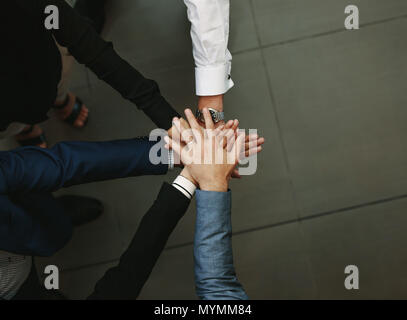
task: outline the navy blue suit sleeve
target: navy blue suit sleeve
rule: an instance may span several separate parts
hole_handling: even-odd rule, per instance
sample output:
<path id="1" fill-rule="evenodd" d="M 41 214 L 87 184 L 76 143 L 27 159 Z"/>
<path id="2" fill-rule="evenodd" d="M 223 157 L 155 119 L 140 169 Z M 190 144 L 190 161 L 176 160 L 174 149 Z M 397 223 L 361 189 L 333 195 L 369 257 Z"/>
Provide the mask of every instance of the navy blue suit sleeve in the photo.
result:
<path id="1" fill-rule="evenodd" d="M 49 256 L 64 246 L 71 236 L 72 228 L 70 220 L 64 213 L 63 209 L 50 193 L 62 187 L 90 182 L 144 175 L 154 175 L 165 174 L 168 169 L 166 150 L 163 155 L 161 164 L 153 165 L 150 160 L 150 151 L 157 150 L 156 154 L 160 155 L 160 148 L 151 148 L 157 143 L 146 139 L 134 139 L 109 142 L 70 142 L 60 143 L 50 150 L 33 147 L 20 148 L 12 151 L 0 152 L 0 250 L 28 255 Z"/>
<path id="2" fill-rule="evenodd" d="M 149 158 L 150 150 L 156 142 L 145 139 L 133 139 L 108 142 L 68 142 L 60 143 L 50 150 L 33 147 L 21 148 L 6 152 L 0 152 L 0 194 L 10 194 L 36 191 L 40 192 L 57 190 L 63 187 L 92 182 L 144 175 L 156 175 L 165 174 L 168 169 L 168 163 L 153 165 Z M 164 153 L 163 158 L 165 163 L 166 158 Z"/>
<path id="3" fill-rule="evenodd" d="M 23 255 L 46 256 L 50 256 L 62 248 L 69 240 L 72 234 L 72 227 L 71 222 L 68 216 L 63 214 L 64 210 L 60 205 L 53 197 L 51 193 L 31 193 L 20 196 L 18 195 L 11 197 L 4 195 L 0 195 L 0 250 Z"/>

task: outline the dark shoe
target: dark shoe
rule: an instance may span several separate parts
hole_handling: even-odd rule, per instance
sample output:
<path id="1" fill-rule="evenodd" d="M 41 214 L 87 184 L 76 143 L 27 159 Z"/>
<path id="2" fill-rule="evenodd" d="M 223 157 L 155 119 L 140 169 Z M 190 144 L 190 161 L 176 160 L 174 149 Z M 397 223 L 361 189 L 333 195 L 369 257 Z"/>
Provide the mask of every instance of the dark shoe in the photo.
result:
<path id="1" fill-rule="evenodd" d="M 78 0 L 74 7 L 76 11 L 80 13 L 83 17 L 88 18 L 95 29 L 99 34 L 103 31 L 103 26 L 104 28 L 106 18 L 105 9 L 106 0 Z"/>
<path id="2" fill-rule="evenodd" d="M 91 198 L 78 196 L 63 196 L 56 198 L 66 210 L 71 219 L 74 226 L 80 226 L 88 223 L 98 218 L 102 214 L 104 209 L 103 204 L 99 200 Z"/>

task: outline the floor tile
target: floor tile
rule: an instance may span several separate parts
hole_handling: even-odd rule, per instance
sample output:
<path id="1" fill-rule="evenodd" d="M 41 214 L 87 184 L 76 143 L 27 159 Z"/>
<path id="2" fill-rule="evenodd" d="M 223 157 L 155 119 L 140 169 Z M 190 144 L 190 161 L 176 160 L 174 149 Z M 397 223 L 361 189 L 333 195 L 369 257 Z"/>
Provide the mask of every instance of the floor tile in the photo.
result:
<path id="1" fill-rule="evenodd" d="M 110 260 L 117 259 L 125 249 L 125 244 L 120 232 L 114 205 L 116 201 L 114 191 L 119 182 L 105 182 L 72 187 L 58 192 L 57 195 L 67 194 L 93 197 L 102 201 L 105 207 L 103 215 L 95 221 L 83 226 L 75 228 L 73 236 L 71 240 L 66 246 L 52 257 L 39 259 L 41 264 L 54 264 L 61 270 L 69 269 Z"/>
<path id="2" fill-rule="evenodd" d="M 94 141 L 107 141 L 119 139 L 127 139 L 139 136 L 149 135 L 150 131 L 155 128 L 154 124 L 140 111 L 131 103 L 123 99 L 120 95 L 107 85 L 99 81 L 90 91 L 83 89 L 76 90 L 90 110 L 90 119 L 87 127 L 80 130 L 75 129 L 55 119 L 48 121 L 44 126 L 51 145 L 61 141 L 79 140 Z M 177 170 L 167 176 L 150 176 L 125 179 L 87 186 L 83 186 L 84 190 L 90 190 L 95 193 L 95 197 L 102 199 L 110 206 L 113 217 L 117 217 L 118 225 L 120 232 L 119 240 L 126 244 L 130 242 L 142 218 L 154 201 L 163 182 L 172 182 L 180 170 Z M 192 204 L 190 209 L 169 241 L 168 245 L 192 241 L 194 220 Z M 191 100 L 195 100 L 192 91 L 190 91 Z M 106 229 L 111 221 L 106 221 Z M 174 82 L 168 80 L 168 84 L 172 85 Z M 109 260 L 108 256 L 100 261 Z M 119 249 L 115 255 L 121 254 Z"/>
<path id="3" fill-rule="evenodd" d="M 133 238 L 141 220 L 153 203 L 157 196 L 163 182 L 165 181 L 171 183 L 175 178 L 178 173 L 174 172 L 166 176 L 151 176 L 131 178 L 117 184 L 115 189 L 112 193 L 114 200 L 115 211 L 118 218 L 121 232 L 120 236 L 127 246 L 131 240 Z M 192 241 L 194 229 L 194 223 L 195 219 L 194 210 L 194 204 L 191 204 L 189 209 L 172 234 L 167 244 L 169 246 Z"/>
<path id="4" fill-rule="evenodd" d="M 110 263 L 102 264 L 86 268 L 82 268 L 75 270 L 60 273 L 60 285 L 61 291 L 67 299 L 76 300 L 83 300 L 87 298 L 94 290 L 95 285 L 104 275 L 107 270 L 111 268 L 116 266 L 118 262 L 112 262 Z"/>
<path id="5" fill-rule="evenodd" d="M 233 239 L 233 244 L 235 255 L 235 265 L 238 276 L 248 294 L 251 299 L 303 299 L 316 297 L 316 290 L 302 244 L 301 234 L 298 225 L 294 223 L 289 225 L 237 235 Z M 192 245 L 184 248 L 169 250 L 163 254 L 154 270 L 141 295 L 140 299 L 197 299 L 194 291 Z"/>
<path id="6" fill-rule="evenodd" d="M 404 199 L 341 213 L 301 222 L 303 232 L 308 244 L 311 262 L 319 293 L 319 298 L 324 299 L 405 299 L 407 295 L 407 258 L 405 251 L 407 240 L 405 229 L 407 222 L 406 212 L 407 206 L 407 200 Z M 345 277 L 344 270 L 347 265 L 356 265 L 359 270 L 359 290 L 346 290 L 344 286 Z"/>
<path id="7" fill-rule="evenodd" d="M 407 149 L 405 143 L 407 128 L 405 119 L 407 115 L 406 106 L 405 84 L 407 80 L 407 70 L 405 66 L 407 47 L 404 42 L 407 19 L 369 27 L 354 33 L 345 32 L 267 49 L 265 54 L 283 137 L 288 156 L 290 170 L 296 193 L 304 215 L 332 210 L 403 194 L 407 187 Z"/>
<path id="8" fill-rule="evenodd" d="M 90 82 L 89 83 L 88 72 L 89 72 L 85 65 L 81 65 L 75 61 L 74 65 L 72 69 L 72 73 L 70 81 L 71 86 L 70 87 L 70 91 L 71 89 L 74 94 L 76 89 L 89 88 Z"/>
<path id="9" fill-rule="evenodd" d="M 232 180 L 230 185 L 233 192 L 234 231 L 238 231 L 260 226 L 293 219 L 298 215 L 296 206 L 294 202 L 290 180 L 286 170 L 280 138 L 280 134 L 278 130 L 273 107 L 267 86 L 267 80 L 260 53 L 256 51 L 248 53 L 240 54 L 235 56 L 235 71 L 233 75 L 237 85 L 225 97 L 225 109 L 227 119 L 240 119 L 240 128 L 245 129 L 247 134 L 249 129 L 257 129 L 259 135 L 265 137 L 266 141 L 262 153 L 257 156 L 257 172 L 251 176 L 244 176 L 242 180 Z"/>
<path id="10" fill-rule="evenodd" d="M 119 53 L 123 52 L 134 57 L 137 66 L 146 65 L 150 68 L 161 70 L 167 66 L 183 64 L 189 61 L 192 62 L 192 47 L 189 32 L 190 27 L 186 14 L 186 8 L 183 1 L 177 1 L 170 4 L 165 0 L 152 1 L 144 0 L 139 1 L 123 0 L 112 1 L 108 7 L 108 14 L 110 22 L 107 27 L 104 33 L 106 38 L 113 41 L 115 47 Z"/>
<path id="11" fill-rule="evenodd" d="M 404 229 L 407 200 L 401 200 L 314 219 L 302 221 L 300 226 L 296 223 L 247 233 L 234 236 L 233 241 L 237 274 L 251 299 L 394 299 L 406 298 L 407 290 L 406 258 L 404 254 L 405 234 Z M 196 299 L 194 290 L 192 245 L 165 251 L 160 258 L 141 294 L 139 299 Z M 69 298 L 82 299 L 92 291 L 96 281 L 102 277 L 106 270 L 117 263 L 112 262 L 107 264 L 63 272 L 61 276 L 61 289 Z M 357 292 L 344 290 L 344 267 L 351 264 L 359 267 L 360 288 Z"/>
<path id="12" fill-rule="evenodd" d="M 130 102 L 122 98 L 120 94 L 103 82 L 98 82 L 98 84 L 90 90 L 86 88 L 76 89 L 75 92 L 84 102 L 90 111 L 89 120 L 88 124 L 85 128 L 77 129 L 56 119 L 54 114 L 50 113 L 51 120 L 47 122 L 43 125 L 51 144 L 63 140 L 71 140 L 102 141 L 120 139 L 127 139 L 147 134 L 154 128 L 154 124 L 148 119 L 146 115 Z"/>
<path id="13" fill-rule="evenodd" d="M 233 53 L 249 49 L 256 48 L 259 46 L 258 37 L 256 31 L 255 22 L 252 13 L 250 5 L 250 1 L 244 0 L 234 0 L 230 2 L 230 8 L 231 12 L 230 17 L 230 29 L 229 46 L 229 50 Z"/>
<path id="14" fill-rule="evenodd" d="M 95 197 L 102 200 L 108 209 L 108 216 L 98 223 L 95 237 L 102 236 L 104 231 L 111 235 L 114 239 L 105 238 L 111 249 L 104 254 L 84 258 L 80 255 L 76 256 L 71 262 L 67 261 L 72 254 L 69 250 L 61 252 L 57 257 L 57 261 L 61 261 L 63 268 L 71 268 L 75 266 L 106 261 L 119 257 L 124 247 L 128 245 L 133 236 L 142 217 L 153 202 L 163 181 L 169 181 L 166 177 L 155 176 L 151 177 L 139 177 L 86 185 L 75 187 L 75 191 L 90 193 Z M 85 128 L 78 130 L 55 119 L 50 120 L 44 126 L 50 143 L 54 144 L 61 141 L 107 141 L 121 139 L 128 139 L 140 136 L 148 135 L 155 126 L 149 119 L 130 102 L 123 99 L 118 93 L 103 82 L 99 81 L 90 90 L 82 88 L 75 91 L 83 100 L 90 110 L 89 123 Z M 89 248 L 85 246 L 82 250 L 84 255 Z M 81 241 L 87 242 L 86 238 Z"/>
<path id="15" fill-rule="evenodd" d="M 4 151 L 11 150 L 17 147 L 18 147 L 18 145 L 12 137 L 11 138 L 1 139 L 0 142 L 0 151 Z"/>
<path id="16" fill-rule="evenodd" d="M 109 20 L 104 35 L 108 40 L 112 40 L 119 53 L 132 59 L 133 65 L 140 69 L 157 70 L 165 70 L 174 66 L 184 65 L 194 69 L 194 65 L 192 53 L 192 45 L 190 35 L 190 24 L 187 18 L 187 10 L 182 0 L 170 2 L 165 0 L 150 1 L 146 0 L 137 1 L 125 0 L 118 0 L 111 3 L 108 7 Z M 230 37 L 230 50 L 234 52 L 257 47 L 258 43 L 253 17 L 250 13 L 249 3 L 245 0 L 233 0 L 230 19 L 233 26 Z"/>
<path id="17" fill-rule="evenodd" d="M 266 82 L 266 77 L 259 52 L 251 52 L 237 55 L 235 59 L 236 70 L 234 77 L 238 85 L 227 95 L 225 105 L 227 117 L 231 119 L 236 117 L 241 119 L 241 128 L 257 128 L 261 134 L 266 137 L 267 143 L 262 154 L 258 157 L 258 169 L 256 175 L 244 177 L 241 181 L 232 181 L 233 197 L 234 230 L 239 231 L 246 229 L 293 219 L 297 217 L 296 207 L 292 197 L 291 186 L 286 172 L 280 143 Z M 149 207 L 158 191 L 158 187 L 163 178 L 157 177 L 153 178 L 146 177 L 134 179 L 134 189 L 124 190 L 124 186 L 120 187 L 116 199 L 124 199 L 118 203 L 125 203 L 126 208 L 133 207 L 138 212 L 130 216 L 125 210 L 118 210 L 120 224 L 126 237 L 126 242 L 130 240 L 143 214 Z M 159 84 L 163 94 L 181 113 L 184 106 L 193 106 L 196 100 L 190 88 L 192 84 L 191 78 L 193 74 L 189 67 L 180 67 L 174 72 L 166 72 L 156 73 L 153 77 Z M 194 208 L 193 203 L 188 212 L 171 237 L 168 245 L 192 242 L 194 227 Z M 126 128 L 123 124 L 120 129 L 124 131 L 133 127 L 142 128 L 146 118 L 134 118 L 134 123 Z M 164 179 L 169 182 L 176 175 L 174 174 Z M 267 197 L 257 197 L 258 194 L 267 194 Z M 110 101 L 107 97 L 100 101 Z M 177 75 L 174 82 L 173 73 Z M 254 114 L 252 106 L 256 106 Z M 120 104 L 119 99 L 116 104 Z"/>
<path id="18" fill-rule="evenodd" d="M 407 2 L 399 0 L 354 0 L 359 7 L 362 25 L 389 19 L 386 23 L 367 26 L 358 31 L 329 33 L 344 28 L 344 8 L 349 3 L 343 0 L 232 0 L 231 5 L 231 31 L 229 47 L 234 55 L 232 75 L 236 85 L 225 97 L 226 118 L 240 118 L 242 128 L 256 128 L 267 140 L 263 153 L 259 156 L 257 174 L 232 182 L 235 265 L 240 279 L 252 299 L 328 299 L 405 298 L 407 294 L 406 258 L 404 254 L 407 199 L 392 201 L 296 222 L 297 218 L 371 202 L 404 194 L 407 186 L 406 107 L 405 84 L 407 80 L 405 35 L 407 28 L 407 19 L 391 19 L 407 14 Z M 157 80 L 163 94 L 180 113 L 187 105 L 194 109 L 196 105 L 192 49 L 185 6 L 182 1 L 114 0 L 108 7 L 108 25 L 104 34 L 122 56 L 149 78 Z M 113 266 L 132 238 L 142 217 L 153 202 L 163 181 L 171 182 L 179 171 L 175 171 L 164 177 L 139 177 L 73 187 L 57 193 L 92 196 L 103 200 L 106 210 L 99 220 L 77 229 L 71 242 L 52 258 L 38 259 L 39 271 L 47 264 L 55 264 L 61 269 L 61 289 L 70 299 L 86 298 L 107 269 Z M 142 112 L 82 66 L 75 66 L 71 90 L 82 98 L 91 111 L 89 125 L 80 131 L 52 118 L 43 125 L 51 145 L 63 140 L 97 141 L 129 138 L 148 134 L 155 126 Z M 141 294 L 140 299 L 196 299 L 193 276 L 192 240 L 194 231 L 195 207 L 193 203 L 175 230 Z M 360 271 L 360 291 L 346 291 L 343 285 L 345 265 L 356 264 Z M 259 46 L 256 25 L 262 45 L 290 42 L 264 49 L 265 65 L 260 50 L 252 50 Z M 0 143 L 3 150 L 16 146 L 12 139 Z"/>
<path id="19" fill-rule="evenodd" d="M 344 0 L 310 0 L 306 1 L 300 0 L 253 0 L 255 16 L 259 31 L 262 45 L 268 45 L 323 33 L 335 30 L 344 29 L 344 23 L 346 16 L 344 13 L 345 7 L 350 4 L 357 5 L 359 9 L 360 19 L 360 23 L 364 24 L 400 16 L 407 13 L 407 2 L 400 0 L 355 0 L 351 2 Z"/>
<path id="20" fill-rule="evenodd" d="M 303 240 L 297 223 L 238 235 L 233 237 L 233 242 L 235 257 L 235 264 L 238 276 L 251 299 L 311 299 L 316 297 L 316 288 L 310 271 L 308 259 L 304 251 Z M 185 299 L 197 300 L 195 292 L 193 269 L 193 246 L 183 247 L 164 251 L 142 291 L 139 299 L 162 299 L 166 300 Z M 82 268 L 61 273 L 61 289 L 70 299 L 84 299 L 93 289 L 95 284 L 103 275 L 108 268 L 113 266 L 118 262 L 114 262 L 95 266 Z"/>
<path id="21" fill-rule="evenodd" d="M 165 251 L 160 258 L 152 273 L 144 287 L 139 298 L 142 300 L 176 300 L 181 299 L 196 300 L 193 266 L 193 249 L 191 245 L 186 247 Z"/>

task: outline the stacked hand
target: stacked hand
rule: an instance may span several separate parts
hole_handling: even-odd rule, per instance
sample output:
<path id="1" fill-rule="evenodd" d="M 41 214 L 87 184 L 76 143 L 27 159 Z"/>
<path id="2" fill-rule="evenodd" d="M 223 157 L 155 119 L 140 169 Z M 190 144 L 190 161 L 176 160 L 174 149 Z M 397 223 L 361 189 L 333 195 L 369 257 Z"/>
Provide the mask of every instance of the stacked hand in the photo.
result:
<path id="1" fill-rule="evenodd" d="M 171 138 L 166 137 L 166 148 L 172 148 L 174 152 L 185 166 L 182 175 L 189 179 L 203 190 L 218 191 L 226 191 L 228 186 L 228 181 L 233 174 L 239 178 L 236 167 L 241 158 L 260 152 L 264 139 L 254 135 L 245 137 L 245 134 L 237 131 L 239 122 L 237 120 L 231 121 L 216 128 L 209 111 L 205 108 L 203 111 L 206 129 L 205 129 L 198 123 L 191 110 L 187 109 L 185 113 L 188 123 L 182 119 L 174 118 Z"/>

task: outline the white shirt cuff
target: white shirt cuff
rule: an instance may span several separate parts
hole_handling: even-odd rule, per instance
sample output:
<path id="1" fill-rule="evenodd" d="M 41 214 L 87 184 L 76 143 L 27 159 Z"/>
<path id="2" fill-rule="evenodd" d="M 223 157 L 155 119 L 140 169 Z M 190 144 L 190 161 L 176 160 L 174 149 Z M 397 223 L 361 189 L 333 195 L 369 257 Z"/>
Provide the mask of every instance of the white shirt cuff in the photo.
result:
<path id="1" fill-rule="evenodd" d="M 184 177 L 180 175 L 174 180 L 174 181 L 172 185 L 187 197 L 187 198 L 192 199 L 192 198 L 194 195 L 197 188 L 191 181 Z"/>
<path id="2" fill-rule="evenodd" d="M 231 63 L 227 63 L 227 64 L 214 67 L 199 67 L 195 68 L 196 88 L 196 92 L 197 96 L 209 96 L 220 95 L 225 93 L 234 86 L 234 84 L 231 78 Z"/>

